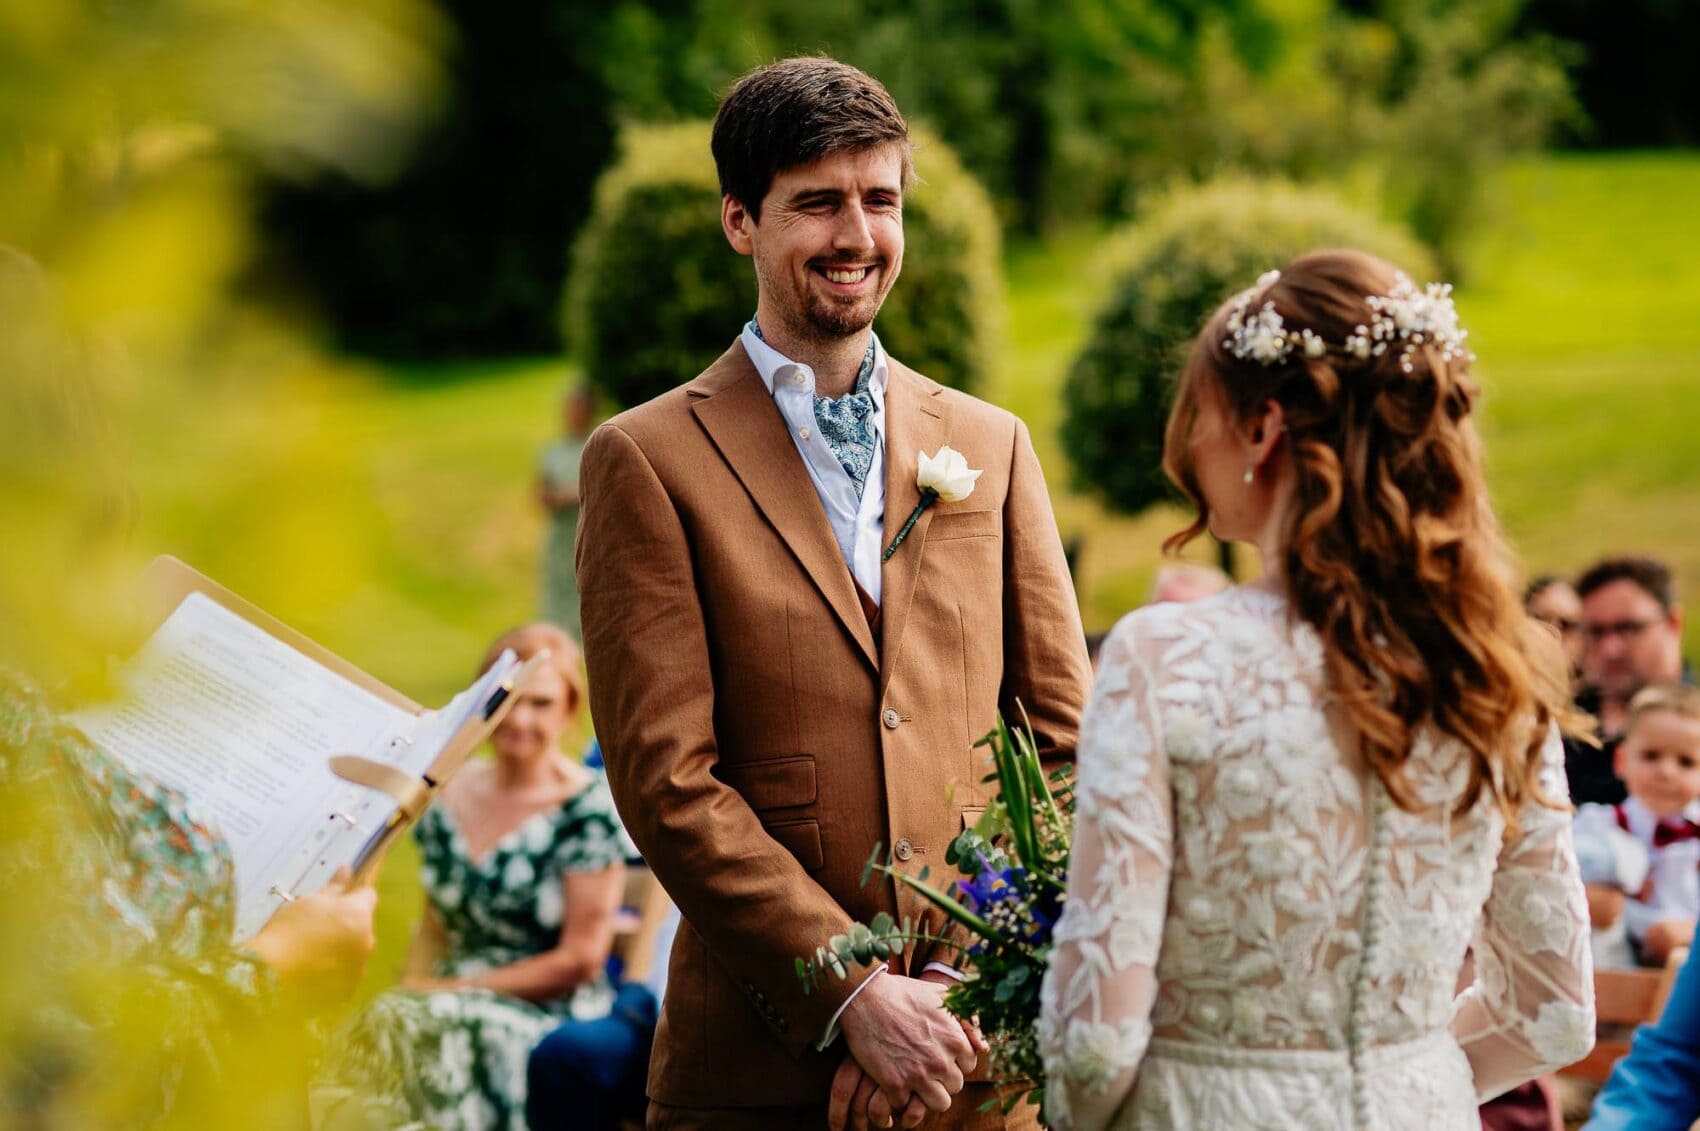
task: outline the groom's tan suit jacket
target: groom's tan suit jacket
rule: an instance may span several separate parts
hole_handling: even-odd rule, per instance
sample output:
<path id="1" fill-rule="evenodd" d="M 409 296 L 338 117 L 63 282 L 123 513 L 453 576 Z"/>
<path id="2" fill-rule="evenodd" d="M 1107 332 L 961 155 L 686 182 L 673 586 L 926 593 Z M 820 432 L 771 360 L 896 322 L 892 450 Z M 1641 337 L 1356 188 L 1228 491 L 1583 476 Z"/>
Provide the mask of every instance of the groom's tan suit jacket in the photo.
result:
<path id="1" fill-rule="evenodd" d="M 891 361 L 885 402 L 886 546 L 917 503 L 916 454 L 950 444 L 984 472 L 969 499 L 930 507 L 882 571 L 880 608 L 864 605 L 782 415 L 742 345 L 737 343 L 697 379 L 600 426 L 583 452 L 577 564 L 592 712 L 616 803 L 635 843 L 683 912 L 653 1054 L 648 1091 L 659 1102 L 698 1108 L 823 1104 L 844 1044 L 819 1052 L 814 1045 L 862 975 L 805 993 L 793 964 L 857 920 L 924 911 L 890 881 L 861 882 L 864 864 L 877 844 L 946 881 L 945 848 L 985 806 L 987 762 L 972 745 L 1021 700 L 1048 761 L 1072 758 L 1089 675 L 1077 605 L 1039 465 L 1022 422 Z M 892 966 L 907 974 L 950 952 L 917 949 Z"/>

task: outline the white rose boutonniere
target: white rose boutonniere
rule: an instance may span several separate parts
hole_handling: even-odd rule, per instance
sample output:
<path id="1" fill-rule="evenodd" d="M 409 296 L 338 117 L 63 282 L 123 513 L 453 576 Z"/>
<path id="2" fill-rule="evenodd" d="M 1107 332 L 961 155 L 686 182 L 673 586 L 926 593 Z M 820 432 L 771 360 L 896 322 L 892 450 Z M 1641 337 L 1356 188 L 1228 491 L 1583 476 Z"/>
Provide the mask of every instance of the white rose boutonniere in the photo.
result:
<path id="1" fill-rule="evenodd" d="M 920 500 L 904 525 L 882 556 L 882 562 L 888 561 L 905 539 L 923 512 L 936 501 L 951 503 L 962 501 L 971 495 L 982 470 L 969 468 L 963 454 L 948 446 L 943 446 L 932 457 L 919 451 L 916 484 L 920 491 Z"/>

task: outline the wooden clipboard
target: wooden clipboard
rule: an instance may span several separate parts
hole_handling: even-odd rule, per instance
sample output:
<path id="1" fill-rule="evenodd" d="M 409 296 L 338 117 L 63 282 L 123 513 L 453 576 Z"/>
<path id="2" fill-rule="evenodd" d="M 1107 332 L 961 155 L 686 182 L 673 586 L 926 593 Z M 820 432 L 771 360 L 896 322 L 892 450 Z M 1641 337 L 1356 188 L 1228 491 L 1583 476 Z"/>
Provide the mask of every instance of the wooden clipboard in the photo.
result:
<path id="1" fill-rule="evenodd" d="M 422 777 L 402 767 L 350 754 L 332 756 L 328 767 L 340 778 L 388 795 L 396 804 L 395 813 L 355 861 L 355 877 L 363 881 L 372 878 L 389 846 L 417 820 L 451 777 L 492 733 L 550 655 L 546 649 L 521 664 L 498 688 L 498 700 L 451 737 Z M 423 714 L 423 707 L 175 557 L 161 554 L 140 575 L 147 605 L 149 633 L 156 631 L 191 594 L 198 593 L 366 691 L 413 716 Z"/>
<path id="2" fill-rule="evenodd" d="M 156 631 L 191 593 L 199 593 L 305 655 L 394 706 L 414 715 L 422 713 L 421 706 L 225 587 L 173 556 L 162 555 L 153 559 L 140 576 L 148 607 L 147 632 Z"/>

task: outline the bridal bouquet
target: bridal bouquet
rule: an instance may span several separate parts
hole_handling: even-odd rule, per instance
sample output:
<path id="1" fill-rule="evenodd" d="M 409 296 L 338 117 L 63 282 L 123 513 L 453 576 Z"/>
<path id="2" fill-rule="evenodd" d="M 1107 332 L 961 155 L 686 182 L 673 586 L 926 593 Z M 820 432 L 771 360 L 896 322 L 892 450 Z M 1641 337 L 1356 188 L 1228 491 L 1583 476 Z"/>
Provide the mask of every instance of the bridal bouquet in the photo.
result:
<path id="1" fill-rule="evenodd" d="M 1035 1032 L 1039 1011 L 1039 991 L 1065 892 L 1073 801 L 1064 769 L 1046 778 L 1029 728 L 1011 730 L 1000 717 L 995 729 L 975 745 L 989 748 L 995 772 L 984 780 L 997 785 L 995 795 L 982 818 L 950 844 L 945 859 L 961 876 L 941 889 L 926 867 L 914 876 L 901 870 L 881 846 L 876 846 L 863 872 L 864 885 L 876 874 L 890 877 L 931 903 L 972 938 L 969 944 L 932 934 L 907 917 L 900 923 L 885 913 L 832 938 L 809 959 L 798 958 L 795 967 L 808 992 L 828 974 L 847 979 L 855 965 L 865 966 L 902 953 L 908 942 L 943 942 L 956 948 L 965 979 L 946 993 L 945 1006 L 953 1015 L 976 1022 L 990 1045 L 993 1068 L 1005 1082 L 1015 1085 L 1002 1105 L 1006 1112 L 1023 1098 L 1042 1107 L 1044 1078 Z"/>

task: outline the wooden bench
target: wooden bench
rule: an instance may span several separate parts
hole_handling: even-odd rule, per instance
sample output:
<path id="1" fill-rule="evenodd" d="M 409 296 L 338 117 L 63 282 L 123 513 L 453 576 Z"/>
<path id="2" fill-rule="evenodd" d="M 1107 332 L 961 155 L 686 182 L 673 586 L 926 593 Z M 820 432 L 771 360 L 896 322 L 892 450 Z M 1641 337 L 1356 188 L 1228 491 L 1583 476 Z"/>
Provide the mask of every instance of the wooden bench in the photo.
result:
<path id="1" fill-rule="evenodd" d="M 1682 948 L 1672 953 L 1664 969 L 1612 968 L 1596 970 L 1594 980 L 1597 1023 L 1606 1029 L 1598 1039 L 1592 1051 L 1581 1060 L 1561 1070 L 1559 1074 L 1604 1083 L 1616 1062 L 1628 1053 L 1634 1026 L 1657 1022 L 1688 952 Z"/>
<path id="2" fill-rule="evenodd" d="M 646 866 L 629 864 L 621 908 L 616 920 L 613 954 L 621 960 L 623 980 L 630 982 L 647 982 L 657 960 L 656 947 L 658 936 L 673 906 L 663 887 Z"/>

